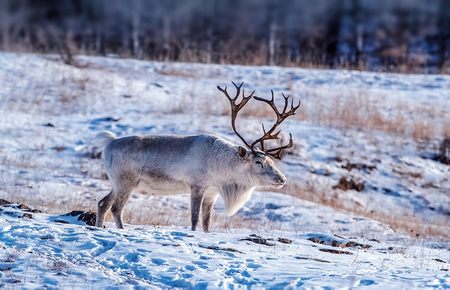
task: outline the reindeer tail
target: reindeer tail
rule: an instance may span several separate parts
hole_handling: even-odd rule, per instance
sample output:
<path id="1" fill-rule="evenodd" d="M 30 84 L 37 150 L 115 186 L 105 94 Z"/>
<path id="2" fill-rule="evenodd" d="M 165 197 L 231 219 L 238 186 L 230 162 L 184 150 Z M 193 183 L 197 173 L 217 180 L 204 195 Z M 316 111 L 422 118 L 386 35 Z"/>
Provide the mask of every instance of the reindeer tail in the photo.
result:
<path id="1" fill-rule="evenodd" d="M 105 147 L 109 145 L 113 140 L 117 139 L 117 136 L 113 133 L 109 131 L 105 131 L 100 133 L 99 133 L 94 140 L 93 143 L 96 149 L 96 152 L 99 153 L 103 151 Z"/>

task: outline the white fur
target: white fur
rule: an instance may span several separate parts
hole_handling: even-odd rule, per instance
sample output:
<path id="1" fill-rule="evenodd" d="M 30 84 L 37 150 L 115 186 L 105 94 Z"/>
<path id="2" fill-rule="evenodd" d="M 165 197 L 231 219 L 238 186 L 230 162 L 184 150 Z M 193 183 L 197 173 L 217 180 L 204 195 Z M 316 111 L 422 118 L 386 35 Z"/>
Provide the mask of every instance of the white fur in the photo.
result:
<path id="1" fill-rule="evenodd" d="M 242 185 L 234 184 L 227 184 L 220 187 L 220 193 L 224 201 L 225 207 L 225 211 L 227 216 L 231 216 L 235 214 L 238 210 L 242 208 L 244 205 L 251 197 L 254 187 L 248 188 L 250 187 Z"/>
<path id="2" fill-rule="evenodd" d="M 239 155 L 239 146 L 214 135 L 204 134 L 192 136 L 159 135 L 147 136 L 134 136 L 118 138 L 111 132 L 102 132 L 97 137 L 95 143 L 99 151 L 103 151 L 105 169 L 113 188 L 111 199 L 118 201 L 121 197 L 126 201 L 131 191 L 138 191 L 156 194 L 180 194 L 190 190 L 192 198 L 198 196 L 213 195 L 207 199 L 215 200 L 213 192 L 221 195 L 225 203 L 226 212 L 227 216 L 234 215 L 251 197 L 253 191 L 256 187 L 273 185 L 278 182 L 285 183 L 285 177 L 264 154 L 247 151 L 244 157 Z M 265 168 L 254 164 L 256 159 L 266 162 Z M 116 215 L 120 219 L 122 206 Z M 103 216 L 98 224 L 102 225 Z"/>
<path id="3" fill-rule="evenodd" d="M 93 144 L 95 148 L 97 153 L 102 152 L 106 146 L 112 142 L 113 140 L 117 139 L 117 136 L 111 132 L 109 131 L 105 131 L 98 134 L 97 135 L 93 141 Z"/>

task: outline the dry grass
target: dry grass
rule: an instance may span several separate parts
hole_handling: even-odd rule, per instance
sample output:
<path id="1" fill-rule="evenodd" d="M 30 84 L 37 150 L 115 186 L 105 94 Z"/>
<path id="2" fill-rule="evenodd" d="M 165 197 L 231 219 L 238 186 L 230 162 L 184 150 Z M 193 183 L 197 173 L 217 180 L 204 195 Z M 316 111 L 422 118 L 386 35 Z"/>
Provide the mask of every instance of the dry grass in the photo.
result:
<path id="1" fill-rule="evenodd" d="M 389 226 L 395 231 L 409 235 L 415 238 L 435 238 L 450 239 L 450 233 L 448 229 L 448 221 L 446 217 L 429 221 L 407 212 L 388 215 L 365 206 L 361 203 L 345 201 L 334 191 L 327 189 L 326 185 L 319 186 L 317 181 L 312 180 L 304 186 L 294 183 L 290 183 L 281 191 L 290 195 L 339 210 L 366 217 L 380 222 Z M 124 215 L 124 221 L 129 224 L 138 225 L 167 226 L 190 226 L 190 213 L 187 196 L 185 204 L 177 205 L 177 209 L 168 205 L 162 207 L 158 199 L 136 200 L 131 199 L 125 208 Z M 284 229 L 284 224 L 280 222 L 275 222 L 237 215 L 229 218 L 218 212 L 213 212 L 211 226 L 211 230 L 222 230 L 229 231 L 233 229 L 244 228 L 254 231 L 271 231 Z M 11 199 L 9 196 L 0 196 L 0 197 L 15 202 L 34 205 L 31 207 L 53 214 L 60 214 L 69 212 L 75 209 L 79 210 L 96 212 L 95 201 L 81 201 L 77 199 L 68 200 L 63 203 L 59 201 L 33 202 L 26 198 Z M 114 222 L 109 212 L 105 221 Z M 201 221 L 197 227 L 201 230 Z"/>
<path id="2" fill-rule="evenodd" d="M 187 71 L 180 68 L 168 67 L 163 67 L 160 69 L 156 69 L 155 72 L 161 75 L 173 77 L 178 77 L 190 79 L 197 79 L 200 77 L 195 73 L 194 73 L 191 71 Z"/>
<path id="3" fill-rule="evenodd" d="M 450 136 L 450 112 L 443 106 L 439 106 L 433 103 L 426 103 L 418 104 L 412 101 L 399 100 L 394 97 L 362 90 L 345 90 L 328 93 L 311 90 L 306 91 L 307 98 L 297 96 L 303 100 L 302 105 L 296 116 L 298 119 L 316 124 L 342 129 L 361 129 L 367 131 L 376 130 L 403 137 L 411 137 L 417 141 L 429 140 L 437 138 L 442 139 Z M 170 66 L 163 66 L 155 72 L 165 76 L 186 78 L 190 80 L 186 90 L 182 91 L 182 96 L 168 109 L 167 113 L 189 113 L 196 112 L 206 114 L 216 114 L 229 115 L 230 110 L 229 105 L 224 98 L 218 99 L 217 90 L 212 94 L 205 94 L 204 87 L 199 80 L 203 76 L 194 70 Z M 83 95 L 88 94 L 92 80 L 86 77 L 74 76 L 73 79 L 62 79 L 61 88 L 70 88 L 70 91 L 62 90 L 60 96 L 62 105 L 72 107 L 74 102 L 79 100 L 79 96 L 74 95 L 73 90 Z M 251 106 L 245 107 L 240 114 L 242 117 L 273 118 L 273 112 L 267 105 L 253 102 Z M 300 91 L 292 80 L 288 79 L 286 84 L 289 91 Z"/>
<path id="4" fill-rule="evenodd" d="M 148 225 L 159 226 L 182 225 L 189 225 L 190 217 L 190 213 L 187 209 L 185 210 L 176 210 L 169 207 L 162 209 L 148 203 L 148 210 L 142 210 L 142 206 L 140 210 L 135 210 L 139 205 L 129 205 L 125 208 L 123 217 L 125 222 L 136 225 Z"/>
<path id="5" fill-rule="evenodd" d="M 434 104 L 422 104 L 418 105 L 411 102 L 402 101 L 392 102 L 385 102 L 386 96 L 370 94 L 369 92 L 360 90 L 356 92 L 344 92 L 325 96 L 319 93 L 312 93 L 307 99 L 303 101 L 300 109 L 295 117 L 303 121 L 344 130 L 351 129 L 358 129 L 366 131 L 378 130 L 393 135 L 404 137 L 410 137 L 419 142 L 425 140 L 440 139 L 444 139 L 450 135 L 450 113 L 445 108 L 437 106 Z M 252 106 L 244 109 L 241 114 L 243 116 L 261 118 L 273 118 L 275 113 L 267 106 L 253 102 Z M 229 114 L 229 110 L 224 110 L 225 115 Z"/>
<path id="6" fill-rule="evenodd" d="M 374 131 L 379 131 L 396 136 L 411 138 L 417 142 L 421 142 L 436 139 L 445 139 L 450 133 L 450 113 L 442 106 L 440 107 L 433 104 L 423 104 L 417 105 L 412 102 L 400 101 L 390 103 L 381 101 L 387 97 L 380 95 L 374 95 L 364 91 L 359 92 L 326 96 L 315 95 L 309 102 L 304 102 L 302 110 L 297 116 L 300 119 L 312 123 L 345 130 L 348 129 L 354 129 L 363 130 L 367 132 Z"/>
<path id="7" fill-rule="evenodd" d="M 53 260 L 49 260 L 47 264 L 48 269 L 51 271 L 61 272 L 65 271 L 69 269 L 69 265 L 66 262 L 62 261 Z"/>
<path id="8" fill-rule="evenodd" d="M 301 186 L 295 183 L 289 183 L 283 191 L 288 194 L 307 200 L 357 215 L 366 217 L 380 222 L 389 226 L 394 230 L 411 236 L 416 238 L 423 237 L 428 238 L 432 237 L 446 239 L 450 239 L 450 233 L 448 230 L 448 219 L 444 216 L 439 219 L 434 218 L 432 221 L 428 221 L 413 214 L 405 212 L 404 213 L 396 212 L 395 214 L 387 215 L 383 212 L 378 212 L 363 205 L 357 202 L 351 203 L 343 201 L 336 193 L 326 189 L 322 189 L 313 181 L 304 186 Z"/>

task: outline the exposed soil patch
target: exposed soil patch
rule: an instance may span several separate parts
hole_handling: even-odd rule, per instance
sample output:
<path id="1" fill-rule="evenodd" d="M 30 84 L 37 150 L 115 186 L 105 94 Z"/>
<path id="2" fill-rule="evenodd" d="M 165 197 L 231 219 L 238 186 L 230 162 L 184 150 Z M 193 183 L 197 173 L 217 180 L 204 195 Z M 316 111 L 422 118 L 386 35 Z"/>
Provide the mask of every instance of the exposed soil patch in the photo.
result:
<path id="1" fill-rule="evenodd" d="M 365 186 L 364 182 L 357 182 L 350 178 L 345 177 L 341 177 L 337 185 L 333 186 L 333 189 L 339 189 L 345 191 L 350 190 L 354 190 L 360 192 L 364 190 Z"/>
<path id="2" fill-rule="evenodd" d="M 41 213 L 42 211 L 30 208 L 30 207 L 24 204 L 15 203 L 2 199 L 0 199 L 0 206 L 2 206 L 17 209 L 27 212 L 36 213 Z"/>
<path id="3" fill-rule="evenodd" d="M 375 165 L 369 165 L 361 163 L 353 163 L 346 159 L 344 160 L 345 164 L 342 165 L 341 168 L 351 171 L 354 169 L 367 172 L 368 173 L 369 173 L 377 168 L 376 167 Z"/>
<path id="4" fill-rule="evenodd" d="M 77 217 L 78 215 L 78 220 L 83 222 L 87 225 L 92 226 L 94 226 L 96 221 L 96 213 L 91 212 L 77 211 L 73 211 L 71 212 L 66 214 L 63 216 L 68 216 Z"/>

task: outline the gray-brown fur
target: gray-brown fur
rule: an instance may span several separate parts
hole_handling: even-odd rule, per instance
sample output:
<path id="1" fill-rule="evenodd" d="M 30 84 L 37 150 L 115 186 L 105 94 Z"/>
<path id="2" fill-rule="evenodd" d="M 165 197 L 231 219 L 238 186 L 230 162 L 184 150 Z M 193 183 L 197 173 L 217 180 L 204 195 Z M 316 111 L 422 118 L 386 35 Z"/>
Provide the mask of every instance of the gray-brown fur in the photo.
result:
<path id="1" fill-rule="evenodd" d="M 268 186 L 281 187 L 286 181 L 286 177 L 274 166 L 273 161 L 262 152 L 253 152 L 213 135 L 205 134 L 190 136 L 159 135 L 149 136 L 133 136 L 121 138 L 116 138 L 110 131 L 99 134 L 98 141 L 98 148 L 103 151 L 105 169 L 112 186 L 112 192 L 98 203 L 98 215 L 96 225 L 102 227 L 106 212 L 111 209 L 117 227 L 123 228 L 122 215 L 126 202 L 132 191 L 166 195 L 191 192 L 191 220 L 192 230 L 195 230 L 202 210 L 202 223 L 204 231 L 209 231 L 212 208 L 219 194 L 224 200 L 228 216 L 232 215 L 249 199 L 254 188 L 261 186 Z"/>
<path id="2" fill-rule="evenodd" d="M 214 204 L 217 200 L 218 194 L 210 195 L 206 194 L 203 199 L 202 206 L 202 227 L 205 233 L 209 231 L 209 226 L 211 221 L 211 217 L 212 211 Z"/>

